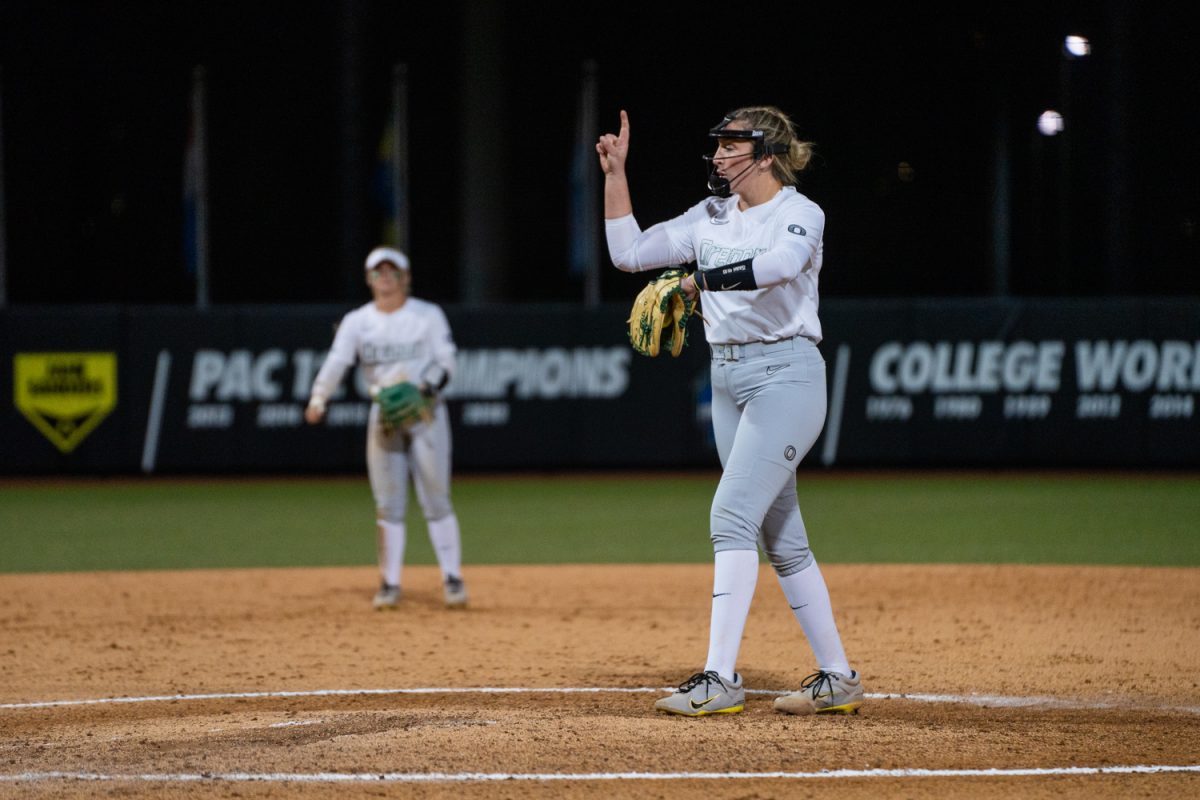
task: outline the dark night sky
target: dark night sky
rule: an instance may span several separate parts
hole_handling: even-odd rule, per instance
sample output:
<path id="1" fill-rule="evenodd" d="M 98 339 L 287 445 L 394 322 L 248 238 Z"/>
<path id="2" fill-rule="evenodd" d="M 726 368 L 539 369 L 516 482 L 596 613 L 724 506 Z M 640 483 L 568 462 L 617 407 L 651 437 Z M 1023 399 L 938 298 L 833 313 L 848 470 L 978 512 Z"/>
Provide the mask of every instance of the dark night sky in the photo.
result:
<path id="1" fill-rule="evenodd" d="M 391 64 L 404 61 L 409 69 L 412 243 L 418 293 L 444 303 L 460 300 L 463 171 L 466 130 L 496 138 L 502 155 L 504 244 L 495 250 L 499 300 L 576 300 L 582 289 L 565 269 L 567 183 L 580 63 L 589 57 L 599 64 L 601 127 L 614 130 L 621 106 L 629 110 L 634 128 L 629 171 L 637 214 L 644 227 L 681 211 L 704 196 L 705 131 L 730 107 L 767 101 L 791 113 L 819 155 L 801 187 L 828 212 L 823 296 L 987 294 L 991 286 L 993 163 L 998 130 L 1007 123 L 1011 173 L 1011 292 L 1021 295 L 1200 294 L 1200 147 L 1200 77 L 1194 45 L 1171 12 L 1119 2 L 1057 2 L 896 4 L 881 14 L 857 4 L 822 7 L 682 4 L 641 4 L 605 18 L 589 17 L 589 6 L 550 2 L 507 3 L 496 31 L 501 61 L 484 76 L 464 68 L 475 45 L 463 41 L 465 0 L 420 5 L 351 0 L 310 4 L 267 2 L 9 2 L 0 6 L 10 302 L 189 302 L 191 288 L 181 265 L 180 185 L 190 69 L 205 64 L 209 82 L 213 301 L 220 302 L 339 302 L 363 296 L 346 281 L 345 266 L 372 244 L 380 222 L 371 196 L 370 171 L 386 113 Z M 1068 31 L 1086 34 L 1097 49 L 1091 59 L 1070 63 L 1070 171 L 1062 171 L 1063 139 L 1043 139 L 1033 129 L 1039 111 L 1063 103 L 1061 40 Z M 500 99 L 503 117 L 485 126 L 467 126 L 461 97 L 469 79 Z M 605 270 L 604 297 L 624 300 L 641 281 Z M 344 185 L 362 186 L 351 201 L 365 213 L 348 226 Z M 1059 214 L 1069 210 L 1069 252 L 1060 256 Z M 897 179 L 902 160 L 916 171 L 910 184 Z M 348 140 L 362 157 L 346 161 Z"/>

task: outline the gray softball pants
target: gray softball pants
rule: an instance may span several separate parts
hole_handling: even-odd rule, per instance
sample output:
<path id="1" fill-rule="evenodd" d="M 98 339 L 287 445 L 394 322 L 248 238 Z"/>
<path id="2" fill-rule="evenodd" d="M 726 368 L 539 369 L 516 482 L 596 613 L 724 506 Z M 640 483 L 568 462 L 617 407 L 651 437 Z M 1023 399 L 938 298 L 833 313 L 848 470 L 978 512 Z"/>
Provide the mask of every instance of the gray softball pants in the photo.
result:
<path id="1" fill-rule="evenodd" d="M 434 405 L 432 422 L 415 425 L 411 433 L 399 431 L 387 435 L 379 423 L 379 405 L 372 403 L 367 430 L 367 457 L 368 475 L 379 519 L 397 523 L 405 522 L 408 496 L 408 479 L 411 471 L 418 501 L 427 520 L 435 521 L 453 513 L 450 497 L 451 455 L 451 438 L 448 412 L 444 403 L 439 402 Z"/>
<path id="2" fill-rule="evenodd" d="M 713 427 L 723 472 L 711 507 L 710 522 L 714 551 L 756 549 L 760 544 L 777 573 L 783 577 L 804 569 L 813 560 L 796 493 L 796 468 L 821 433 L 827 408 L 825 362 L 816 345 L 807 338 L 797 337 L 772 344 L 713 345 L 711 371 Z"/>

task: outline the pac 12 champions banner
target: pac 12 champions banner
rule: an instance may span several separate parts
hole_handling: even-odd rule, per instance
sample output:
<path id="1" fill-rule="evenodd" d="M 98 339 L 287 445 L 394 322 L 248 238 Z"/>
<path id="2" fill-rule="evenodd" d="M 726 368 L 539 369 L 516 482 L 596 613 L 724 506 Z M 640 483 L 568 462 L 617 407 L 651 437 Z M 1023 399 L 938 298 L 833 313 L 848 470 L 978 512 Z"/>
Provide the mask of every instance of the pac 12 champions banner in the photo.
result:
<path id="1" fill-rule="evenodd" d="M 806 466 L 1081 466 L 1175 467 L 1200 465 L 1200 431 L 1195 408 L 1200 389 L 1200 302 L 1165 300 L 998 301 L 998 300 L 825 301 L 822 310 L 830 401 L 826 429 L 804 462 Z M 303 423 L 303 405 L 345 307 L 230 307 L 204 313 L 178 308 L 17 308 L 0 313 L 5 370 L 0 371 L 4 474 L 304 472 L 361 471 L 369 400 L 360 376 L 351 373 L 320 427 Z M 446 307 L 460 349 L 457 373 L 447 392 L 455 439 L 454 464 L 461 469 L 718 466 L 709 425 L 708 358 L 699 319 L 681 359 L 635 355 L 625 338 L 626 307 L 506 306 L 469 308 Z"/>

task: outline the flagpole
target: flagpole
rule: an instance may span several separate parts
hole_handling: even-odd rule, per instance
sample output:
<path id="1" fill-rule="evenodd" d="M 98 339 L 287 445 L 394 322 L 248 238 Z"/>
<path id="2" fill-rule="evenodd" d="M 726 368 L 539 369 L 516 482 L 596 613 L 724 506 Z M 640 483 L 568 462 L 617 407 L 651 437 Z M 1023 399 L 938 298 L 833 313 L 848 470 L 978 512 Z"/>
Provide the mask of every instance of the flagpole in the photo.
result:
<path id="1" fill-rule="evenodd" d="M 393 66 L 392 81 L 392 143 L 391 176 L 392 207 L 394 216 L 395 246 L 407 253 L 410 245 L 409 238 L 408 173 L 409 169 L 408 136 L 407 126 L 408 114 L 407 64 L 399 63 Z"/>
<path id="2" fill-rule="evenodd" d="M 4 165 L 4 149 L 3 88 L 3 68 L 0 66 L 0 309 L 7 306 L 7 244 L 6 207 Z"/>
<path id="3" fill-rule="evenodd" d="M 207 132 L 206 79 L 204 66 L 195 66 L 192 75 L 192 96 L 194 165 L 196 216 L 196 246 L 195 304 L 198 309 L 206 310 L 210 303 L 209 280 Z"/>
<path id="4" fill-rule="evenodd" d="M 599 190 L 598 170 L 592 164 L 598 116 L 597 106 L 598 90 L 597 63 L 589 59 L 583 63 L 579 101 L 577 139 L 577 156 L 580 160 L 582 169 L 579 223 L 581 227 L 573 234 L 581 238 L 577 245 L 582 256 L 584 272 L 584 305 L 591 307 L 597 306 L 601 301 L 599 246 L 597 228 L 600 212 L 597 199 Z"/>

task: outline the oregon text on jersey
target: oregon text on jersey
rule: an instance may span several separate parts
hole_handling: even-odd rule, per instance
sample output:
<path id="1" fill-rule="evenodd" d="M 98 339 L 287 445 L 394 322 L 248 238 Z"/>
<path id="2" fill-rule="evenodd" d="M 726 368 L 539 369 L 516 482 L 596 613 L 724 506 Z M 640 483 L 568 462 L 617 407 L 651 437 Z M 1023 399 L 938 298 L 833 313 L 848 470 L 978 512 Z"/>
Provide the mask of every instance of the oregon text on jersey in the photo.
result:
<path id="1" fill-rule="evenodd" d="M 752 258 L 757 255 L 766 251 L 766 248 L 741 248 L 719 247 L 711 240 L 705 239 L 701 241 L 698 263 L 705 267 L 717 267 Z"/>
<path id="2" fill-rule="evenodd" d="M 364 342 L 361 347 L 360 358 L 361 363 L 365 365 L 375 365 L 422 358 L 425 354 L 425 347 L 422 341 L 390 343 L 379 344 Z"/>

